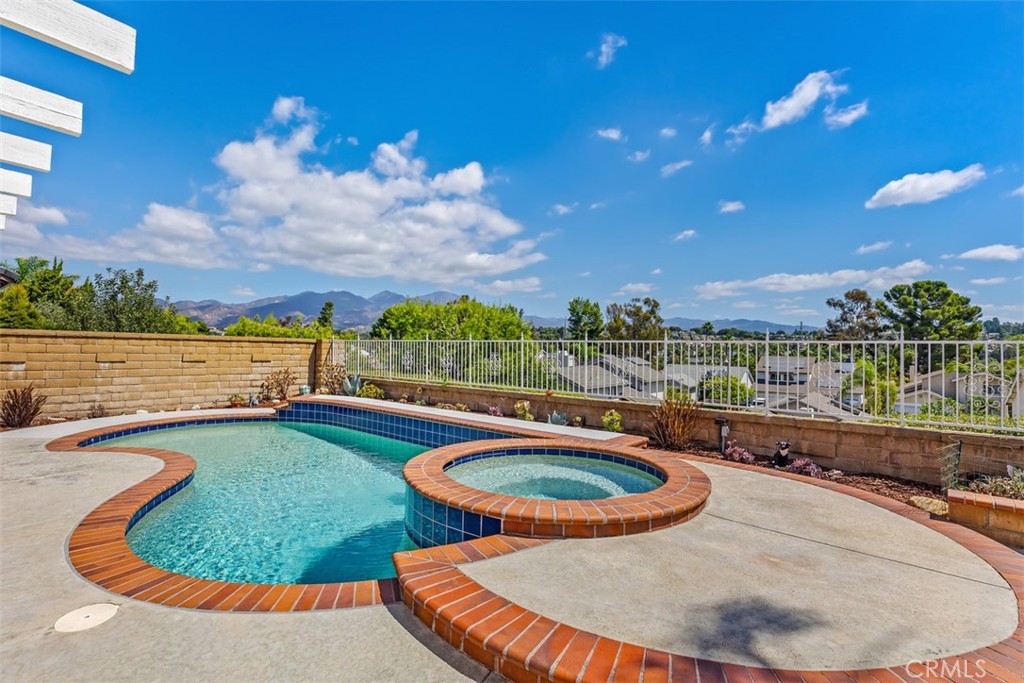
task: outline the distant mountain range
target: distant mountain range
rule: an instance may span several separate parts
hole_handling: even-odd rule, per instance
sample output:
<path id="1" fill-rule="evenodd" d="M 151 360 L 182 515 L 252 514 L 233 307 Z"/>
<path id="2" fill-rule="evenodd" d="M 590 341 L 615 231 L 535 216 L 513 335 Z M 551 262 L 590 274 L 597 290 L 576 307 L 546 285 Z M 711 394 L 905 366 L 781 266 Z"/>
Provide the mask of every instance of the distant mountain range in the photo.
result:
<path id="1" fill-rule="evenodd" d="M 372 325 L 384 310 L 393 305 L 412 299 L 442 304 L 458 299 L 460 295 L 445 291 L 438 291 L 423 295 L 409 296 L 385 290 L 367 298 L 345 291 L 312 292 L 308 291 L 293 295 L 284 295 L 264 298 L 245 303 L 234 304 L 211 300 L 173 302 L 178 311 L 191 318 L 203 321 L 211 326 L 223 328 L 237 321 L 240 316 L 251 318 L 257 314 L 262 318 L 272 314 L 279 320 L 290 316 L 294 320 L 299 314 L 305 319 L 316 318 L 326 302 L 333 301 L 335 306 L 334 326 L 341 329 L 353 327 L 363 329 Z M 721 319 L 711 321 L 716 330 L 730 328 L 754 332 L 779 331 L 790 333 L 797 330 L 798 326 L 759 320 L 737 319 Z M 566 322 L 564 317 L 555 318 L 525 315 L 523 319 L 537 327 L 562 327 Z M 665 320 L 665 326 L 691 329 L 703 325 L 705 320 L 676 317 Z M 805 326 L 804 329 L 814 331 L 815 327 Z"/>

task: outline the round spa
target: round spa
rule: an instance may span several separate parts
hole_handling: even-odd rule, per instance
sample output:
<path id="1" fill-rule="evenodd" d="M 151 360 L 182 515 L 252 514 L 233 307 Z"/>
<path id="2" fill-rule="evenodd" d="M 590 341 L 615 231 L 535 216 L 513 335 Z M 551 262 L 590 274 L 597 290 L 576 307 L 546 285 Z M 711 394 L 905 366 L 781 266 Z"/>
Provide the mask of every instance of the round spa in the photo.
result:
<path id="1" fill-rule="evenodd" d="M 545 538 L 591 538 L 644 532 L 684 522 L 701 512 L 710 492 L 710 482 L 700 471 L 677 458 L 637 449 L 577 440 L 510 439 L 454 445 L 433 450 L 409 460 L 403 473 L 407 484 L 405 526 L 409 537 L 423 548 L 499 534 Z"/>

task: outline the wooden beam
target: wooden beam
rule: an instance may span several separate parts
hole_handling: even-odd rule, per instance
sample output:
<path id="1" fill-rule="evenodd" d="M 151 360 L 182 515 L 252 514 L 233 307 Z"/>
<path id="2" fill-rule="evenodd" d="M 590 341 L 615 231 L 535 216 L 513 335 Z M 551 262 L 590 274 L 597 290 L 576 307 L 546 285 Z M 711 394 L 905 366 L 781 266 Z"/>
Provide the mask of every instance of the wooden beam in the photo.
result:
<path id="1" fill-rule="evenodd" d="M 78 137 L 82 131 L 82 114 L 83 108 L 81 103 L 50 92 L 33 87 L 6 77 L 0 76 L 0 115 L 6 116 Z"/>
<path id="2" fill-rule="evenodd" d="M 16 30 L 53 45 L 125 73 L 131 73 L 134 69 L 136 33 L 135 29 L 71 0 L 4 0 L 0 5 L 0 25 Z"/>
<path id="3" fill-rule="evenodd" d="M 15 215 L 17 210 L 17 197 L 6 194 L 0 194 L 0 215 Z"/>
<path id="4" fill-rule="evenodd" d="M 32 181 L 32 176 L 22 173 L 0 168 L 0 192 L 7 194 L 23 197 L 27 197 L 31 196 Z"/>
<path id="5" fill-rule="evenodd" d="M 0 215 L 0 231 L 1 231 L 5 230 L 5 226 L 6 216 L 1 214 Z"/>
<path id="6" fill-rule="evenodd" d="M 7 133 L 0 132 L 0 162 L 19 166 L 42 172 L 49 172 L 51 167 L 51 145 Z"/>

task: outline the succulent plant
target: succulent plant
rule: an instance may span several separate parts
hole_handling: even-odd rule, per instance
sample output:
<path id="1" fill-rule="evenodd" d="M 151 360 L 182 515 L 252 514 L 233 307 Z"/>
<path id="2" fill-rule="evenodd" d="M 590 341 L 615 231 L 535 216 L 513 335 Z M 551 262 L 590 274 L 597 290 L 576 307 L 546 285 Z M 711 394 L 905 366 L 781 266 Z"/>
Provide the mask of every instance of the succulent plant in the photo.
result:
<path id="1" fill-rule="evenodd" d="M 566 412 L 561 413 L 554 411 L 548 416 L 548 423 L 554 425 L 568 425 L 568 420 Z"/>
<path id="2" fill-rule="evenodd" d="M 360 375 L 357 373 L 344 379 L 342 387 L 345 395 L 350 396 L 357 396 L 361 386 L 361 382 Z"/>

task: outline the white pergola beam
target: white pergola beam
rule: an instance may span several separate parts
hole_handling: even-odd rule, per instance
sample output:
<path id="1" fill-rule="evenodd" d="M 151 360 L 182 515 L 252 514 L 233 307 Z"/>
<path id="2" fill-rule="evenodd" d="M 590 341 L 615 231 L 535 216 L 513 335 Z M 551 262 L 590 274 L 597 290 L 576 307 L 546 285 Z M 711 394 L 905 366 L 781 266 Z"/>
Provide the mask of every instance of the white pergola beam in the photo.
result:
<path id="1" fill-rule="evenodd" d="M 47 91 L 36 88 L 12 79 L 0 76 L 0 115 L 6 116 L 77 137 L 82 133 L 83 107 L 81 103 Z"/>
<path id="2" fill-rule="evenodd" d="M 0 215 L 15 215 L 17 210 L 17 200 L 18 198 L 12 195 L 4 194 L 0 194 Z"/>
<path id="3" fill-rule="evenodd" d="M 7 133 L 0 132 L 0 163 L 15 165 L 41 172 L 49 172 L 51 165 L 51 145 Z"/>
<path id="4" fill-rule="evenodd" d="M 0 168 L 0 193 L 13 195 L 21 197 L 27 197 L 31 196 L 32 182 L 32 176 L 22 173 Z"/>
<path id="5" fill-rule="evenodd" d="M 0 215 L 0 231 L 1 231 L 5 230 L 5 226 L 6 216 L 1 214 Z"/>
<path id="6" fill-rule="evenodd" d="M 13 29 L 58 47 L 125 73 L 131 73 L 134 69 L 136 33 L 135 29 L 71 0 L 3 0 L 0 4 L 0 25 Z"/>

